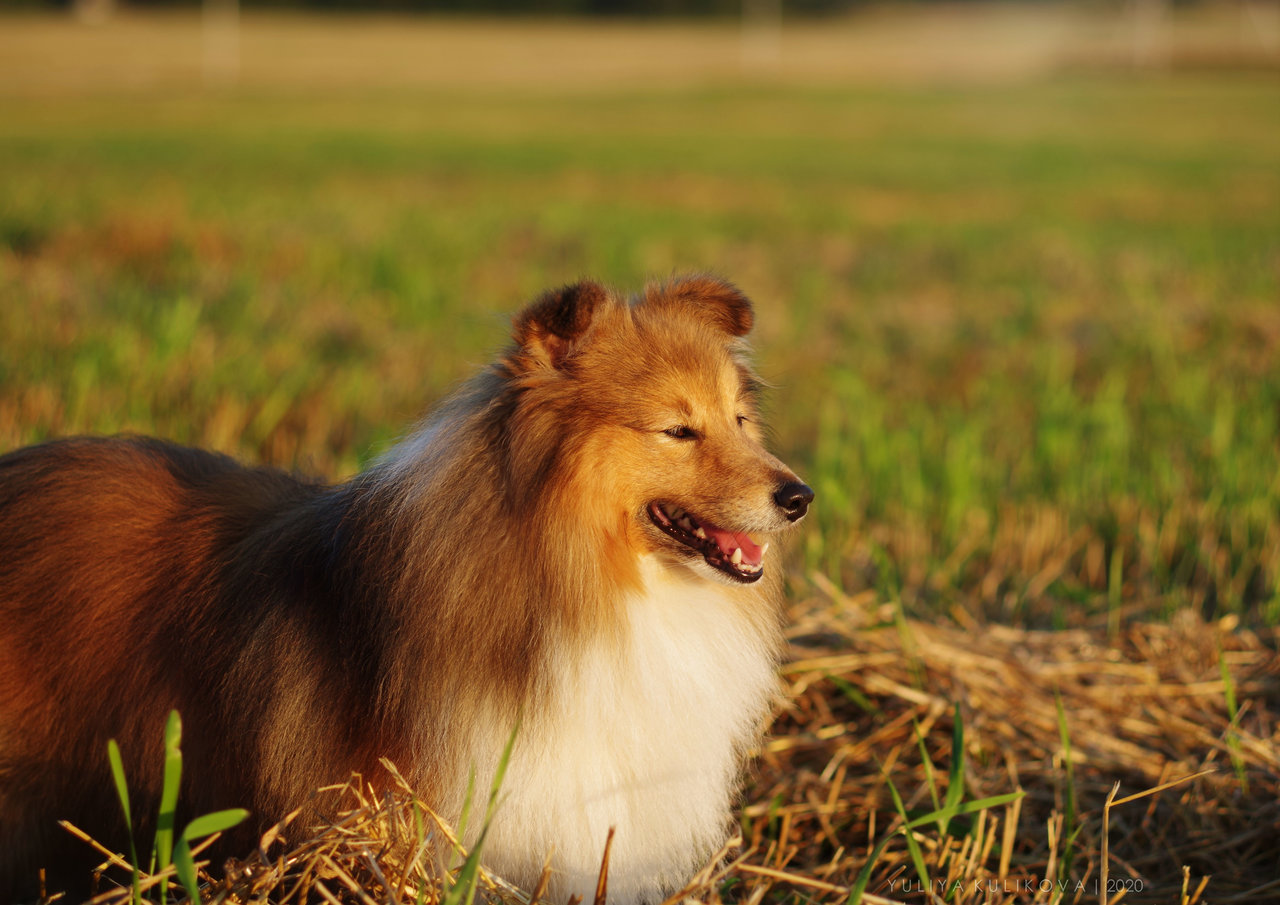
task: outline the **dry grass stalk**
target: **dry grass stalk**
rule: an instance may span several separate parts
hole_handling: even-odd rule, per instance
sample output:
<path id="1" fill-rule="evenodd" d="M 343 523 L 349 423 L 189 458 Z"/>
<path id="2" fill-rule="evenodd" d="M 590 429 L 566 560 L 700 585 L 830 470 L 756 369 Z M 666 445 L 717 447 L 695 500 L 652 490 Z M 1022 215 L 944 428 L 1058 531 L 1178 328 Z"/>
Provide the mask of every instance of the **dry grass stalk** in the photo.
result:
<path id="1" fill-rule="evenodd" d="M 1026 798 L 974 818 L 964 839 L 931 838 L 923 850 L 932 882 L 942 882 L 953 902 L 1020 901 L 1116 901 L 1171 901 L 1181 889 L 1184 865 L 1190 869 L 1192 889 L 1215 872 L 1206 888 L 1217 897 L 1265 901 L 1258 889 L 1273 879 L 1280 821 L 1277 799 L 1280 681 L 1275 632 L 1264 638 L 1228 624 L 1207 625 L 1186 612 L 1168 625 L 1133 625 L 1111 642 L 1102 631 L 1033 632 L 998 626 L 907 623 L 895 628 L 892 607 L 875 611 L 840 601 L 811 600 L 796 612 L 792 662 L 784 670 L 793 695 L 766 748 L 746 812 L 759 825 L 768 806 L 789 816 L 791 837 L 812 840 L 791 866 L 829 864 L 831 829 L 839 840 L 865 839 L 873 811 L 887 807 L 886 778 L 914 794 L 923 811 L 930 775 L 944 774 L 949 761 L 950 701 L 961 703 L 968 799 L 1024 788 Z M 1230 765 L 1229 725 L 1218 647 L 1249 709 L 1238 732 L 1248 783 L 1243 787 Z M 912 879 L 910 901 L 926 901 L 903 846 L 889 846 L 867 889 L 887 889 L 890 878 Z M 823 877 L 834 884 L 852 876 L 866 853 L 859 849 Z M 833 802 L 822 794 L 837 760 L 844 771 L 839 798 Z M 1069 734 L 1070 774 L 1059 734 L 1056 699 L 1060 694 Z M 932 765 L 922 763 L 912 737 L 912 719 L 920 724 Z M 1114 783 L 1141 791 L 1106 802 Z M 1104 822 L 1118 830 L 1104 855 Z M 829 803 L 820 816 L 806 802 L 815 798 Z M 1079 804 L 1073 820 L 1065 807 L 1073 794 Z M 1147 808 L 1122 807 L 1146 798 Z"/>
<path id="2" fill-rule="evenodd" d="M 740 815 L 742 833 L 669 902 L 846 902 L 875 844 L 902 826 L 887 789 L 892 780 L 910 814 L 931 811 L 949 780 L 955 702 L 963 719 L 965 801 L 1025 789 L 1025 796 L 1005 804 L 913 829 L 929 884 L 923 882 L 900 833 L 873 864 L 864 902 L 1036 903 L 1201 901 L 1274 902 L 1276 851 L 1280 838 L 1280 631 L 1264 636 L 1184 615 L 1165 625 L 1132 625 L 1111 641 L 1103 631 L 1036 632 L 970 624 L 963 627 L 894 620 L 890 611 L 850 610 L 815 597 L 795 608 L 786 704 L 758 758 Z M 207 883 L 205 901 L 236 903 L 440 903 L 451 882 L 446 858 L 460 864 L 466 853 L 449 826 L 404 786 L 378 798 L 357 780 L 327 791 L 332 821 L 304 829 L 296 812 L 267 834 L 256 851 Z M 548 874 L 530 894 L 480 870 L 477 898 L 508 905 L 540 902 Z M 1227 712 L 1219 656 L 1225 659 L 1241 705 L 1234 725 Z M 1227 738 L 1233 730 L 1246 784 L 1233 768 Z M 1060 697 L 1070 737 L 1066 751 L 1057 720 Z M 596 903 L 607 901 L 607 869 L 602 869 Z M 126 890 L 101 897 L 103 904 L 127 901 Z"/>

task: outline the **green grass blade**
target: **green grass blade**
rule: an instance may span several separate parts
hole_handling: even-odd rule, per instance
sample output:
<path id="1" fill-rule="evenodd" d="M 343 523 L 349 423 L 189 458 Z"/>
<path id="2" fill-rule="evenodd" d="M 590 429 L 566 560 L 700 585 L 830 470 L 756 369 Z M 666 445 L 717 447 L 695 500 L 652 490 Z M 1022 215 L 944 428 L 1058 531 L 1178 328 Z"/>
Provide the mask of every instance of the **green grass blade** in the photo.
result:
<path id="1" fill-rule="evenodd" d="M 222 832 L 238 825 L 248 817 L 250 812 L 240 808 L 233 808 L 210 813 L 191 820 L 187 825 L 182 834 L 181 839 L 192 842 L 217 832 Z"/>
<path id="2" fill-rule="evenodd" d="M 941 808 L 941 801 L 938 796 L 934 769 L 931 759 L 928 754 L 926 745 L 923 735 L 920 730 L 919 722 L 913 718 L 912 722 L 918 749 L 928 785 L 933 805 L 935 810 Z"/>
<path id="3" fill-rule="evenodd" d="M 152 855 L 152 872 L 163 870 L 171 863 L 176 819 L 176 811 L 182 773 L 181 736 L 181 720 L 177 710 L 171 710 L 166 725 L 164 737 L 164 764 L 161 796 Z M 167 880 L 160 883 L 161 901 L 167 900 Z"/>
<path id="4" fill-rule="evenodd" d="M 954 706 L 951 760 L 949 770 L 949 783 L 944 802 L 944 808 L 951 809 L 959 805 L 963 797 L 965 788 L 964 777 L 964 762 L 965 764 L 963 722 L 958 701 Z"/>
<path id="5" fill-rule="evenodd" d="M 411 809 L 414 821 L 415 834 L 418 845 L 418 852 L 424 851 L 426 843 L 426 832 L 422 812 L 416 799 L 411 804 Z M 425 905 L 427 893 L 427 884 L 418 881 L 415 901 L 416 905 Z"/>
<path id="6" fill-rule="evenodd" d="M 1249 784 L 1241 751 L 1240 736 L 1238 730 L 1239 712 L 1234 681 L 1226 661 L 1225 652 L 1219 649 L 1219 664 L 1228 716 L 1230 721 L 1227 732 L 1227 741 L 1233 766 L 1242 794 L 1248 795 Z"/>
<path id="7" fill-rule="evenodd" d="M 441 901 L 441 905 L 468 905 L 473 901 L 478 879 L 478 871 L 480 854 L 488 829 L 487 825 L 481 832 L 474 846 L 468 854 L 456 878 Z"/>
<path id="8" fill-rule="evenodd" d="M 496 810 L 500 789 L 504 780 L 514 746 L 520 730 L 520 721 L 517 720 L 504 747 L 491 784 L 486 816 L 486 825 L 491 821 Z"/>
<path id="9" fill-rule="evenodd" d="M 469 852 L 454 882 L 442 900 L 441 905 L 473 905 L 477 886 L 480 854 L 498 804 L 500 790 L 504 780 L 516 739 L 520 729 L 520 721 L 517 720 L 500 756 L 491 785 L 484 825 L 476 842 Z M 468 794 L 472 791 L 473 782 L 469 782 Z"/>
<path id="10" fill-rule="evenodd" d="M 187 893 L 192 905 L 200 905 L 201 901 L 199 882 L 190 843 L 214 833 L 221 832 L 236 826 L 248 817 L 249 811 L 242 809 L 226 809 L 198 817 L 189 822 L 177 840 L 172 852 L 172 862 L 180 882 Z"/>
<path id="11" fill-rule="evenodd" d="M 904 836 L 915 868 L 924 889 L 929 889 L 928 871 L 920 848 L 910 831 L 928 824 L 936 824 L 944 831 L 954 818 L 1009 804 L 1025 795 L 1025 789 L 968 802 L 958 801 L 958 796 L 948 791 L 948 803 L 928 813 L 909 819 L 902 800 L 892 781 L 887 782 L 898 812 L 904 822 L 898 830 L 884 837 L 877 843 L 855 879 L 846 901 L 846 905 L 860 905 L 875 866 L 887 846 L 900 833 Z M 953 746 L 959 748 L 963 741 L 963 729 L 953 732 Z M 952 787 L 963 789 L 963 783 L 956 780 L 953 756 Z M 923 743 L 917 728 L 917 743 Z M 957 706 L 956 719 L 958 725 L 960 717 Z"/>
<path id="12" fill-rule="evenodd" d="M 131 903 L 138 905 L 141 901 L 140 876 L 137 864 L 138 860 L 134 836 L 127 783 L 120 751 L 116 741 L 112 738 L 108 743 L 108 757 L 115 787 L 121 804 L 125 819 L 130 851 L 132 876 L 131 883 Z"/>
<path id="13" fill-rule="evenodd" d="M 1070 841 L 1076 837 L 1077 793 L 1074 774 L 1074 765 L 1069 730 L 1062 698 L 1060 692 L 1055 691 L 1055 698 L 1060 739 L 1063 750 L 1065 770 L 1066 791 L 1064 805 L 1064 834 L 1069 842 L 1064 849 L 1062 861 L 1062 876 L 1066 876 L 1069 872 L 1073 859 L 1073 848 Z"/>
<path id="14" fill-rule="evenodd" d="M 881 712 L 879 707 L 850 682 L 839 676 L 826 672 L 826 677 L 841 693 L 847 699 L 869 715 L 877 715 Z"/>
<path id="15" fill-rule="evenodd" d="M 1224 694 L 1230 720 L 1234 725 L 1238 715 L 1238 708 L 1234 682 L 1226 661 L 1225 652 L 1219 649 L 1219 660 L 1220 672 L 1224 687 Z"/>
<path id="16" fill-rule="evenodd" d="M 928 753 L 926 744 L 918 722 L 913 719 L 913 727 L 917 745 L 929 790 L 932 803 L 935 810 L 941 810 L 941 803 L 938 794 L 934 768 Z M 945 833 L 945 824 L 939 824 L 939 831 Z"/>
<path id="17" fill-rule="evenodd" d="M 887 784 L 897 810 L 903 821 L 901 832 L 906 840 L 909 853 L 921 885 L 921 889 L 927 890 L 931 888 L 928 871 L 919 845 L 911 831 L 910 820 L 902 800 L 896 788 L 892 782 L 888 780 Z"/>
<path id="18" fill-rule="evenodd" d="M 889 843 L 895 838 L 896 834 L 891 834 L 881 839 L 873 849 L 867 861 L 863 866 L 850 890 L 846 905 L 860 905 L 875 865 Z"/>
<path id="19" fill-rule="evenodd" d="M 192 905 L 201 905 L 201 899 L 198 875 L 189 843 L 186 838 L 179 838 L 173 852 L 173 865 L 180 882 L 187 894 Z"/>
<path id="20" fill-rule="evenodd" d="M 114 782 L 126 821 L 131 830 L 132 822 L 130 805 L 127 784 L 121 756 L 117 742 L 112 738 L 108 743 L 108 756 Z"/>
<path id="21" fill-rule="evenodd" d="M 460 815 L 455 831 L 458 841 L 465 840 L 471 814 L 471 810 L 474 799 L 476 774 L 474 763 L 469 767 L 467 783 Z M 452 854 L 449 861 L 452 862 Z"/>
<path id="22" fill-rule="evenodd" d="M 944 808 L 915 818 L 906 824 L 906 828 L 913 829 L 923 825 L 943 819 L 949 821 L 955 817 L 971 814 L 1009 803 L 1025 795 L 1025 789 L 960 804 L 953 809 Z"/>

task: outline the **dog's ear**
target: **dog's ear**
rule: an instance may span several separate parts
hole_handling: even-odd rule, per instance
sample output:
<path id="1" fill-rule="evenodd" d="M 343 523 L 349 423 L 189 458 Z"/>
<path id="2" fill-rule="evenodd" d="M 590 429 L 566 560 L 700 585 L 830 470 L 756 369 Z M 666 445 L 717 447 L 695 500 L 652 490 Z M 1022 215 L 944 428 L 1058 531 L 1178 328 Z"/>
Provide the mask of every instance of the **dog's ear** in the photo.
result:
<path id="1" fill-rule="evenodd" d="M 516 317 L 512 335 L 520 350 L 540 364 L 554 368 L 560 367 L 578 339 L 585 334 L 598 307 L 609 298 L 608 290 L 593 281 L 584 281 L 545 292 Z"/>
<path id="2" fill-rule="evenodd" d="M 698 275 L 679 278 L 667 284 L 648 288 L 644 304 L 659 308 L 680 308 L 732 336 L 739 337 L 751 332 L 754 320 L 751 302 L 738 288 L 726 281 L 715 277 Z"/>

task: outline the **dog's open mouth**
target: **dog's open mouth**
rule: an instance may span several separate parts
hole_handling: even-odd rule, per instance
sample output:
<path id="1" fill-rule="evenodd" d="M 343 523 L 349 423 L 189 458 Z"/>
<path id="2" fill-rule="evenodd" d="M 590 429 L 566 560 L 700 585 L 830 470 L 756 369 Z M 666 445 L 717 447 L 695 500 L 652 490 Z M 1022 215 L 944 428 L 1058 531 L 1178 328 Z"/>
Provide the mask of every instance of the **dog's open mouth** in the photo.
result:
<path id="1" fill-rule="evenodd" d="M 674 539 L 700 553 L 708 564 L 736 580 L 747 583 L 757 581 L 763 573 L 763 558 L 769 542 L 759 545 L 746 532 L 734 532 L 719 528 L 676 506 L 654 502 L 648 506 L 649 517 L 658 528 Z"/>

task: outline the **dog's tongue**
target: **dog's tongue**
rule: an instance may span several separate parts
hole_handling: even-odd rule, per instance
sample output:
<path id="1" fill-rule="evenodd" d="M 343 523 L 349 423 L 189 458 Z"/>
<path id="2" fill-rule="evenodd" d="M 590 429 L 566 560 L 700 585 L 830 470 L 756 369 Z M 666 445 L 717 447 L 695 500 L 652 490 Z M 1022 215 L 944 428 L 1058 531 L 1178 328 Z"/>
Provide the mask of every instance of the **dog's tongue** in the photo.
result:
<path id="1" fill-rule="evenodd" d="M 742 550 L 742 562 L 754 566 L 759 565 L 763 557 L 763 550 L 745 533 L 736 533 L 708 526 L 704 526 L 708 534 L 715 542 L 726 558 L 730 558 L 736 548 Z"/>

